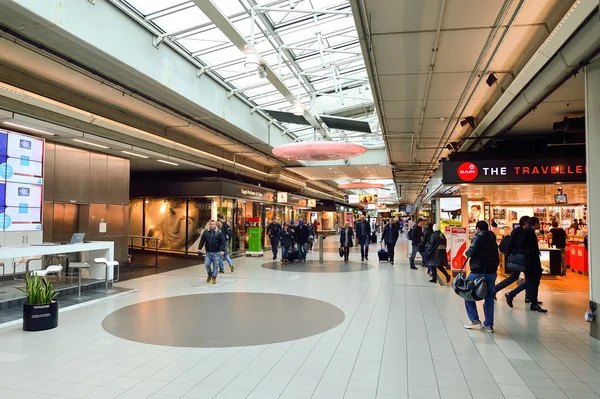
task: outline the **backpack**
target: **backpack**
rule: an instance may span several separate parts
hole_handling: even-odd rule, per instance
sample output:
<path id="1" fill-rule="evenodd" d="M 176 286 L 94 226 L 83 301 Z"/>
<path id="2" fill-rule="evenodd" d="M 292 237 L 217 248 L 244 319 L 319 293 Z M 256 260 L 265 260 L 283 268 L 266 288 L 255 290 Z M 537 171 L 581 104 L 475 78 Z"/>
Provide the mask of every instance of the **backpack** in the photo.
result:
<path id="1" fill-rule="evenodd" d="M 409 230 L 407 234 L 407 239 L 410 241 L 412 241 L 412 228 L 410 229 Z"/>
<path id="2" fill-rule="evenodd" d="M 231 230 L 226 221 L 224 220 L 220 223 L 222 224 L 221 229 L 222 232 L 226 241 L 231 239 Z"/>

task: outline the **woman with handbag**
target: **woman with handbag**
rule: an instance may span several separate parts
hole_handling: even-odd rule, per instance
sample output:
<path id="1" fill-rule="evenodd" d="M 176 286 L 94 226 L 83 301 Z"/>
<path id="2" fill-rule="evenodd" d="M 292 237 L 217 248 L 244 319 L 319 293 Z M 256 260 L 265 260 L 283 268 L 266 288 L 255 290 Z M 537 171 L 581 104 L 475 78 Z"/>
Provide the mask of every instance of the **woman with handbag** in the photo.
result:
<path id="1" fill-rule="evenodd" d="M 438 224 L 433 224 L 433 232 L 431 236 L 425 252 L 429 261 L 432 271 L 430 283 L 437 283 L 437 270 L 439 270 L 446 276 L 446 283 L 450 283 L 451 277 L 444 267 L 448 265 L 446 249 L 447 241 Z"/>
<path id="2" fill-rule="evenodd" d="M 344 227 L 340 233 L 340 256 L 344 256 L 344 262 L 348 262 L 349 253 L 349 249 L 353 246 L 354 232 L 352 228 L 350 227 L 348 222 L 345 222 Z"/>
<path id="3" fill-rule="evenodd" d="M 497 270 L 499 262 L 499 252 L 495 234 L 489 230 L 488 222 L 483 221 L 479 221 L 476 225 L 477 232 L 473 239 L 469 248 L 465 254 L 467 258 L 470 258 L 470 273 L 466 280 L 474 280 L 483 278 L 487 287 L 487 293 L 485 297 L 483 306 L 485 318 L 482 326 L 478 313 L 476 302 L 465 300 L 466 311 L 471 323 L 465 326 L 466 329 L 471 329 L 482 328 L 488 332 L 493 333 L 494 313 L 494 286 L 497 275 Z"/>

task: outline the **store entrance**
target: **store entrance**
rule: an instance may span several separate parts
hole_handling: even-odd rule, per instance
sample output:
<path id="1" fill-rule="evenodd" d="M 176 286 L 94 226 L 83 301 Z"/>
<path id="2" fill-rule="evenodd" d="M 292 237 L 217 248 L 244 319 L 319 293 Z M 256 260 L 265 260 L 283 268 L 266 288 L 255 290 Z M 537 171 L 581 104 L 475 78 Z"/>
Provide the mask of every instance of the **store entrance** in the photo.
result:
<path id="1" fill-rule="evenodd" d="M 478 220 L 485 220 L 489 222 L 498 239 L 498 243 L 517 226 L 522 216 L 534 216 L 540 219 L 540 228 L 537 232 L 543 275 L 540 289 L 585 291 L 589 290 L 587 249 L 584 242 L 587 234 L 587 193 L 585 184 L 557 184 L 507 185 L 462 185 L 456 193 L 469 200 L 466 207 L 470 239 L 475 233 L 475 225 Z M 499 274 L 506 274 L 504 267 L 504 257 L 502 254 Z"/>

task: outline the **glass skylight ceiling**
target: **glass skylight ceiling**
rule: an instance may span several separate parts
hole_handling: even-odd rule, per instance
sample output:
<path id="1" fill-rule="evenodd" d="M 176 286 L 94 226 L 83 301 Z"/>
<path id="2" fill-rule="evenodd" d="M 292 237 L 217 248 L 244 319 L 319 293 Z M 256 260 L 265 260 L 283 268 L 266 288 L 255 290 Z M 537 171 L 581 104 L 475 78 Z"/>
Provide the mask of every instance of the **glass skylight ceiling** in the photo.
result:
<path id="1" fill-rule="evenodd" d="M 349 0 L 211 0 L 250 44 L 254 32 L 254 49 L 307 109 L 320 99 L 328 98 L 326 108 L 320 100 L 319 114 L 349 117 L 370 122 L 373 134 L 336 130 L 330 130 L 329 135 L 335 140 L 359 143 L 369 147 L 383 147 L 380 127 L 373 112 L 365 112 L 366 107 L 372 109 L 372 96 L 353 98 L 348 93 L 362 87 L 368 87 L 369 83 Z M 112 0 L 121 3 L 139 14 L 147 24 L 163 32 L 166 41 L 181 47 L 190 58 L 206 66 L 212 75 L 226 83 L 229 88 L 245 98 L 258 108 L 291 112 L 293 105 L 266 79 L 244 66 L 245 56 L 198 7 L 193 1 L 171 0 Z M 303 126 L 282 124 L 297 140 L 306 141 L 321 137 L 312 126 Z M 254 29 L 252 29 L 251 7 L 255 7 Z M 256 7 L 266 7 L 259 11 Z"/>

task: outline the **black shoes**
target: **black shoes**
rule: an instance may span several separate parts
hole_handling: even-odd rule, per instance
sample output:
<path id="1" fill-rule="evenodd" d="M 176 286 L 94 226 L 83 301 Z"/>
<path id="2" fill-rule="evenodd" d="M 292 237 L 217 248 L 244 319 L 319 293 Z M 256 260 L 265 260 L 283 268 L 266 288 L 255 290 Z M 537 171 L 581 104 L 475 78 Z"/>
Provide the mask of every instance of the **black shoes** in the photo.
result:
<path id="1" fill-rule="evenodd" d="M 451 280 L 451 279 L 450 275 L 447 275 L 446 278 L 446 283 L 449 284 Z"/>
<path id="2" fill-rule="evenodd" d="M 531 302 L 532 301 L 528 298 L 525 298 L 525 302 L 526 304 L 530 304 Z M 539 304 L 537 305 L 540 305 L 544 303 L 541 301 L 536 302 Z"/>
<path id="3" fill-rule="evenodd" d="M 413 266 L 409 267 L 414 270 L 417 270 L 417 267 Z"/>
<path id="4" fill-rule="evenodd" d="M 530 310 L 532 311 L 536 311 L 542 313 L 547 313 L 548 311 L 547 309 L 543 309 L 538 303 L 538 305 L 534 305 L 530 306 Z"/>
<path id="5" fill-rule="evenodd" d="M 431 283 L 437 283 L 437 280 L 435 279 L 433 279 L 428 281 Z"/>
<path id="6" fill-rule="evenodd" d="M 277 257 L 275 254 L 273 257 L 273 260 L 276 260 L 277 258 Z"/>
<path id="7" fill-rule="evenodd" d="M 395 263 L 392 261 L 390 261 L 390 264 L 393 265 Z"/>
<path id="8" fill-rule="evenodd" d="M 364 261 L 364 258 L 361 258 L 361 262 Z"/>
<path id="9" fill-rule="evenodd" d="M 513 300 L 514 298 L 507 293 L 505 295 L 506 302 L 510 308 L 513 308 Z"/>

